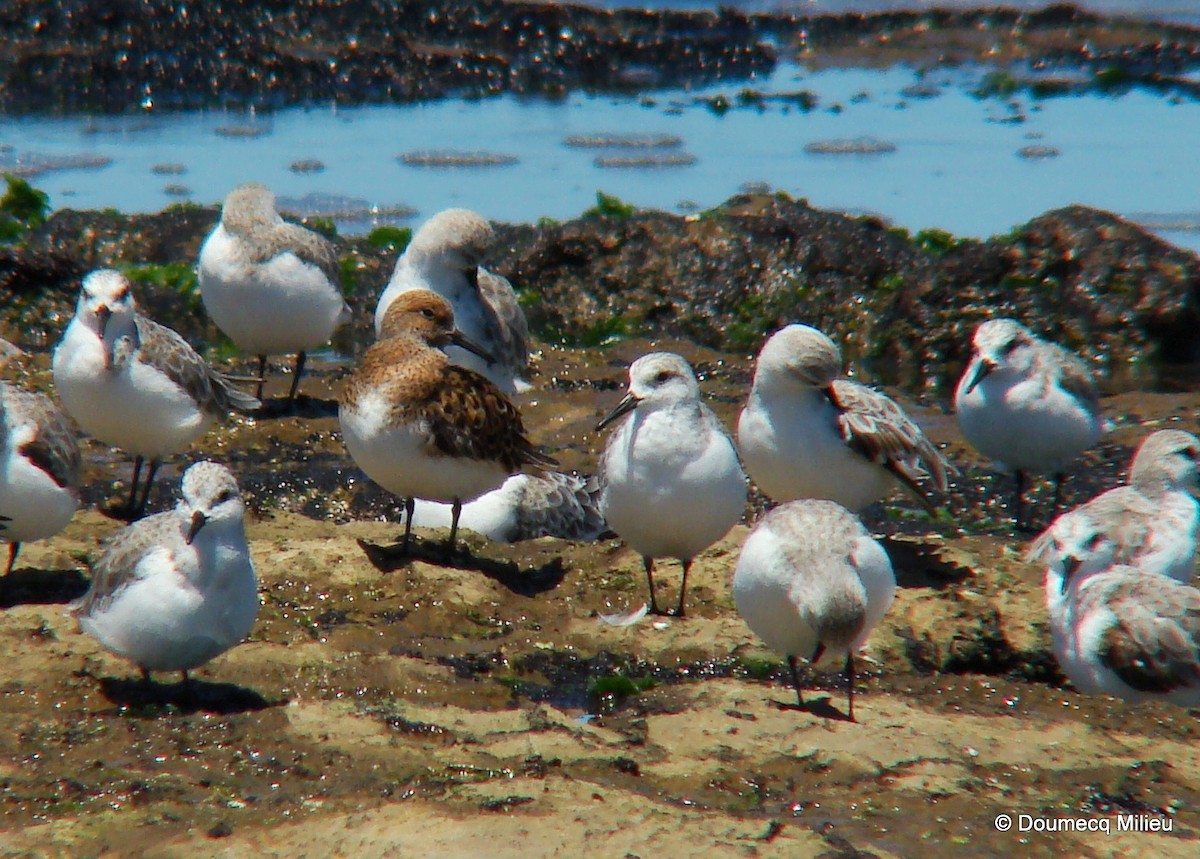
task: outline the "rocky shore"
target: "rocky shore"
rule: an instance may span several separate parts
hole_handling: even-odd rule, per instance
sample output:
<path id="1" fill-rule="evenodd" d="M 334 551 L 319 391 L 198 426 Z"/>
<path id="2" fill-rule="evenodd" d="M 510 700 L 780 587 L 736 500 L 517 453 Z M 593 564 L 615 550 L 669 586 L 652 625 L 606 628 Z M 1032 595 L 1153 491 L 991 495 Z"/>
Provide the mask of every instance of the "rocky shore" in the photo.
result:
<path id="1" fill-rule="evenodd" d="M 1185 74 L 1200 64 L 1200 29 L 1093 14 L 1065 4 L 1034 11 L 993 8 L 833 15 L 747 14 L 730 8 L 708 11 L 599 10 L 582 5 L 529 2 L 432 2 L 425 0 L 317 0 L 222 5 L 219 11 L 162 0 L 73 0 L 51 4 L 36 0 L 14 0 L 0 9 L 0 108 L 9 113 L 86 110 L 116 112 L 224 106 L 263 109 L 314 103 L 364 104 L 517 93 L 557 96 L 572 90 L 633 91 L 749 79 L 785 57 L 816 65 L 883 65 L 902 62 L 921 68 L 983 61 L 1015 72 L 994 82 L 1001 88 L 1029 87 L 1050 95 L 1095 88 L 1107 90 L 1144 86 L 1194 99 L 1200 86 Z"/>

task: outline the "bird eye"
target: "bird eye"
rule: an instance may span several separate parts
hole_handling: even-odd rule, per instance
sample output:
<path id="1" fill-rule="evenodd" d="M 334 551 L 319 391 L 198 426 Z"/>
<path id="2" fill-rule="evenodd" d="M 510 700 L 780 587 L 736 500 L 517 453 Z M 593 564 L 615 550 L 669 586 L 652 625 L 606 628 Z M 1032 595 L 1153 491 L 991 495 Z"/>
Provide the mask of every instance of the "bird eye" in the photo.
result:
<path id="1" fill-rule="evenodd" d="M 1006 343 L 1000 350 L 1003 355 L 1010 355 L 1020 344 L 1018 339 L 1014 338 Z"/>
<path id="2" fill-rule="evenodd" d="M 434 319 L 434 314 L 431 308 L 424 308 L 419 312 L 426 318 L 432 320 Z"/>
<path id="3" fill-rule="evenodd" d="M 221 492 L 215 499 L 217 504 L 221 504 L 233 499 L 234 497 L 234 491 L 227 489 Z"/>
<path id="4" fill-rule="evenodd" d="M 1089 540 L 1087 544 L 1087 548 L 1093 550 L 1099 547 L 1102 541 L 1102 535 L 1096 534 Z"/>
<path id="5" fill-rule="evenodd" d="M 654 378 L 655 382 L 660 384 L 666 382 L 673 375 L 671 371 L 667 370 L 663 370 L 658 373 Z"/>

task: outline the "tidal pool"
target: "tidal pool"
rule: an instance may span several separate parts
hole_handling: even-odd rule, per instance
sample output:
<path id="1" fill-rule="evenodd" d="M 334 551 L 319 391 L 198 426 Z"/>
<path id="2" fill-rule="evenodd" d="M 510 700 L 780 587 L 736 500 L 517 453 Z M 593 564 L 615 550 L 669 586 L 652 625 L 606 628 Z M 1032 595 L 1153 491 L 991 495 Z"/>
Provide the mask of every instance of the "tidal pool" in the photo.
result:
<path id="1" fill-rule="evenodd" d="M 1200 232 L 1177 227 L 1195 209 L 1200 170 L 1193 143 L 1200 138 L 1200 104 L 1140 90 L 1053 98 L 980 98 L 973 94 L 989 69 L 976 67 L 921 72 L 908 68 L 809 71 L 784 63 L 768 77 L 689 91 L 671 90 L 626 97 L 573 94 L 560 100 L 514 97 L 395 106 L 294 108 L 260 115 L 214 111 L 122 116 L 0 117 L 0 169 L 80 158 L 84 167 L 45 171 L 31 180 L 50 194 L 53 207 L 154 211 L 181 200 L 216 204 L 238 181 L 265 181 L 283 198 L 348 198 L 395 211 L 376 220 L 398 220 L 409 207 L 417 220 L 447 206 L 469 206 L 496 220 L 517 221 L 573 217 L 594 203 L 598 189 L 640 206 L 689 211 L 712 207 L 748 185 L 778 189 L 822 207 L 878 214 L 912 230 L 934 227 L 965 235 L 991 236 L 1054 207 L 1082 203 L 1172 226 L 1170 240 L 1200 249 Z M 610 149 L 568 145 L 569 138 L 607 136 L 679 139 L 672 147 Z M 477 166 L 402 156 L 439 151 L 496 155 Z M 342 226 L 348 232 L 370 227 L 369 218 Z M 321 171 L 298 171 L 295 163 L 323 163 Z M 802 92 L 816 97 L 810 109 Z"/>

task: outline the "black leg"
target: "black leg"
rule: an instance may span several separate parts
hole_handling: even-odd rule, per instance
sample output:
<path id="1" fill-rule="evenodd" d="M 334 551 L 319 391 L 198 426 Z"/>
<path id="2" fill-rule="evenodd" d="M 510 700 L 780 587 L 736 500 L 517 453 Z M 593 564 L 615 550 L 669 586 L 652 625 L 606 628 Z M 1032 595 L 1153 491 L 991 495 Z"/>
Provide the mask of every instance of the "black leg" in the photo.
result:
<path id="1" fill-rule="evenodd" d="M 259 369 L 256 393 L 256 398 L 262 401 L 267 365 L 267 355 L 263 354 L 258 356 L 259 365 Z"/>
<path id="2" fill-rule="evenodd" d="M 160 460 L 154 458 L 150 463 L 146 482 L 142 493 L 141 500 L 137 513 L 138 517 L 144 516 L 152 486 L 158 470 L 160 466 Z"/>
<path id="3" fill-rule="evenodd" d="M 288 402 L 290 403 L 295 401 L 306 360 L 306 352 L 300 351 L 297 356 L 292 382 L 288 396 Z"/>
<path id="4" fill-rule="evenodd" d="M 845 664 L 845 673 L 847 678 L 848 688 L 848 716 L 850 721 L 854 721 L 854 686 L 855 680 L 854 657 L 852 652 L 848 652 Z"/>
<path id="5" fill-rule="evenodd" d="M 1026 487 L 1026 476 L 1024 471 L 1020 470 L 1015 470 L 1015 493 L 1013 506 L 1014 512 L 1014 522 L 1017 530 L 1023 529 L 1024 525 L 1024 519 L 1023 498 Z"/>
<path id="6" fill-rule="evenodd" d="M 128 515 L 132 518 L 136 516 L 136 509 L 137 493 L 141 471 L 143 464 L 143 456 L 137 455 L 134 461 L 134 468 L 127 508 Z"/>
<path id="7" fill-rule="evenodd" d="M 452 523 L 449 538 L 446 545 L 446 550 L 448 555 L 453 555 L 455 549 L 455 545 L 459 519 L 461 514 L 462 506 L 460 499 L 455 498 L 452 505 Z"/>
<path id="8" fill-rule="evenodd" d="M 411 546 L 412 524 L 415 508 L 415 498 L 410 496 L 404 499 L 405 509 L 405 530 L 403 540 L 403 549 L 406 553 Z"/>
<path id="9" fill-rule="evenodd" d="M 1051 518 L 1056 517 L 1061 507 L 1063 483 L 1064 483 L 1067 475 L 1063 472 L 1058 472 L 1054 475 L 1055 487 L 1054 498 Z"/>
<path id="10" fill-rule="evenodd" d="M 141 679 L 143 684 L 148 687 L 152 685 L 153 683 L 150 670 L 143 666 L 139 666 L 141 674 Z"/>
<path id="11" fill-rule="evenodd" d="M 12 542 L 10 544 L 9 557 L 5 575 L 11 574 L 20 550 L 21 542 Z"/>
<path id="12" fill-rule="evenodd" d="M 657 606 L 654 582 L 653 577 L 653 558 L 647 557 L 643 557 L 644 567 L 648 581 L 650 600 L 650 608 L 649 610 L 651 614 L 661 614 Z"/>
<path id="13" fill-rule="evenodd" d="M 688 574 L 691 566 L 691 559 L 682 561 L 682 577 L 679 598 L 675 616 L 681 618 L 685 616 L 685 600 Z"/>
<path id="14" fill-rule="evenodd" d="M 797 695 L 798 706 L 802 708 L 805 707 L 797 664 L 797 657 L 791 655 L 787 655 L 787 662 L 791 676 L 793 685 Z"/>

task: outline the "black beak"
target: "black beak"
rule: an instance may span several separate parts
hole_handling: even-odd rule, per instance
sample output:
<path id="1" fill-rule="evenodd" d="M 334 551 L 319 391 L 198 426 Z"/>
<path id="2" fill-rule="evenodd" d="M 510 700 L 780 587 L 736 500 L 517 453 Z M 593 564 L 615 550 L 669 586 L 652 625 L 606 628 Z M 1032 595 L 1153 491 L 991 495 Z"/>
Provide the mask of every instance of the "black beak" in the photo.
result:
<path id="1" fill-rule="evenodd" d="M 1072 578 L 1082 564 L 1081 560 L 1071 556 L 1064 558 L 1064 575 L 1060 589 L 1060 593 L 1065 593 L 1069 585 Z"/>
<path id="2" fill-rule="evenodd" d="M 607 416 L 604 417 L 596 426 L 596 431 L 600 431 L 622 416 L 634 410 L 640 402 L 640 398 L 636 397 L 631 393 L 628 393 Z"/>
<path id="3" fill-rule="evenodd" d="M 112 318 L 113 312 L 107 305 L 100 305 L 95 312 L 100 321 L 100 332 L 102 336 L 110 319 Z"/>
<path id="4" fill-rule="evenodd" d="M 464 273 L 473 290 L 477 292 L 479 291 L 479 267 L 474 265 L 466 269 Z"/>
<path id="5" fill-rule="evenodd" d="M 995 370 L 997 365 L 990 360 L 981 358 L 978 363 L 977 368 L 966 389 L 966 393 L 971 393 L 991 372 Z"/>
<path id="6" fill-rule="evenodd" d="M 494 357 L 488 352 L 480 346 L 469 339 L 460 330 L 456 329 L 451 334 L 449 340 L 451 344 L 456 345 L 474 354 L 488 362 L 489 365 L 495 362 Z"/>
<path id="7" fill-rule="evenodd" d="M 186 543 L 190 545 L 201 528 L 207 523 L 208 519 L 207 515 L 201 511 L 193 511 L 193 513 L 186 537 Z"/>

